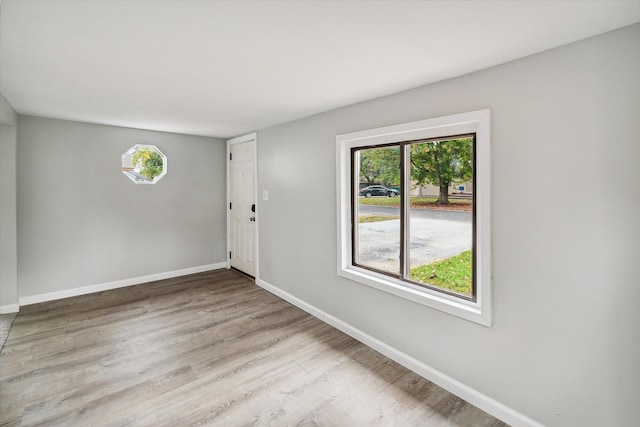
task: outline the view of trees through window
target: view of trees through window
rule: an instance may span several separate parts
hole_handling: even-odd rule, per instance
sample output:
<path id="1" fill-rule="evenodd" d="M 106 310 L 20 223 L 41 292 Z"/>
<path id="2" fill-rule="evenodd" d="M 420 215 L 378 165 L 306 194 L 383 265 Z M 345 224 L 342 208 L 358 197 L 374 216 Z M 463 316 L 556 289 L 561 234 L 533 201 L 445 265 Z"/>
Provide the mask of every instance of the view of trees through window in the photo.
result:
<path id="1" fill-rule="evenodd" d="M 151 184 L 155 183 L 166 174 L 166 156 L 160 152 L 158 148 L 152 145 L 147 145 L 137 144 L 122 155 L 122 172 L 135 183 Z"/>
<path id="2" fill-rule="evenodd" d="M 163 159 L 157 151 L 147 148 L 140 148 L 135 151 L 132 157 L 132 163 L 135 165 L 141 165 L 140 171 L 141 175 L 145 176 L 147 179 L 152 180 L 163 172 Z"/>
<path id="3" fill-rule="evenodd" d="M 474 198 L 473 194 L 474 168 L 474 135 L 462 135 L 433 140 L 411 141 L 382 146 L 357 148 L 352 150 L 354 189 L 354 211 L 353 260 L 354 264 L 414 283 L 470 299 L 475 298 L 473 257 Z"/>

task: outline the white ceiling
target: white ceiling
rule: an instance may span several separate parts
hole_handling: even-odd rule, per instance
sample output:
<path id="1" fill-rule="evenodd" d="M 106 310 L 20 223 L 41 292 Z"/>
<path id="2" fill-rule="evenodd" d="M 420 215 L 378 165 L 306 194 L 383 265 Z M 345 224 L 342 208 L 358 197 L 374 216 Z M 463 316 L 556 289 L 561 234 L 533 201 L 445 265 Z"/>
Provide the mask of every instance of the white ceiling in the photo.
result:
<path id="1" fill-rule="evenodd" d="M 18 113 L 23 114 L 191 134 L 230 137 L 335 108 L 476 71 L 640 21 L 640 1 L 230 1 L 32 1 L 2 0 L 0 7 L 0 91 Z"/>

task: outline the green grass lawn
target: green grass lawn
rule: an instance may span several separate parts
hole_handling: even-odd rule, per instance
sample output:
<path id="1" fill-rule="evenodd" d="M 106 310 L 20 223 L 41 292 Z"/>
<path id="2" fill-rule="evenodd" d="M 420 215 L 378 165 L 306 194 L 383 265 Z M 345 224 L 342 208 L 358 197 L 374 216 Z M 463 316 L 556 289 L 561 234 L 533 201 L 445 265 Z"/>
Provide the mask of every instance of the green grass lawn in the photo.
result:
<path id="1" fill-rule="evenodd" d="M 391 220 L 395 219 L 399 219 L 399 216 L 391 215 L 376 214 L 372 214 L 370 215 L 363 215 L 359 216 L 358 221 L 360 223 L 367 223 L 374 222 Z"/>
<path id="2" fill-rule="evenodd" d="M 472 251 L 468 250 L 458 255 L 447 259 L 438 261 L 411 269 L 410 274 L 411 279 L 420 282 L 470 296 L 472 291 Z"/>
<path id="3" fill-rule="evenodd" d="M 441 209 L 468 210 L 470 211 L 472 207 L 472 199 L 457 199 L 449 198 L 450 205 L 436 205 L 437 198 L 417 197 L 410 197 L 411 208 L 420 208 L 433 209 L 437 208 Z M 386 206 L 393 207 L 400 207 L 400 197 L 370 197 L 372 198 L 358 197 L 358 203 L 362 205 Z"/>

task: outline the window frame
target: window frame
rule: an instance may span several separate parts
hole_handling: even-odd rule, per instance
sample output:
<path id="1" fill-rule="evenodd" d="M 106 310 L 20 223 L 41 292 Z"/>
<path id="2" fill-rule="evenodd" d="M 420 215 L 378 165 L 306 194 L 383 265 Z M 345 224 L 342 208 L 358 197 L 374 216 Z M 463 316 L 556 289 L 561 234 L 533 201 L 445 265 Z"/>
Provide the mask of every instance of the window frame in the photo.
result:
<path id="1" fill-rule="evenodd" d="M 476 252 L 475 231 L 476 227 L 475 214 L 475 190 L 472 200 L 473 211 L 472 220 L 472 252 L 473 256 L 472 269 L 472 295 L 468 296 L 427 284 L 414 281 L 409 278 L 407 272 L 411 268 L 409 264 L 408 242 L 410 225 L 407 221 L 410 217 L 410 200 L 405 199 L 410 196 L 407 184 L 411 182 L 409 162 L 411 145 L 425 142 L 440 141 L 446 141 L 455 139 L 472 138 L 472 157 L 473 171 L 472 182 L 475 188 L 475 168 L 476 134 L 451 135 L 442 137 L 371 146 L 360 146 L 351 148 L 351 188 L 352 192 L 351 199 L 351 223 L 356 224 L 358 215 L 357 201 L 359 194 L 359 177 L 357 171 L 357 159 L 356 152 L 370 149 L 398 147 L 400 159 L 400 238 L 399 242 L 400 262 L 398 275 L 375 267 L 358 262 L 358 227 L 351 226 L 352 239 L 351 256 L 352 264 L 356 267 L 372 271 L 395 278 L 401 281 L 411 283 L 421 287 L 425 287 L 471 301 L 476 301 L 477 296 L 476 279 L 476 263 L 475 256 Z M 372 185 L 371 187 L 387 188 L 381 185 Z"/>
<path id="2" fill-rule="evenodd" d="M 414 302 L 487 326 L 492 326 L 491 257 L 491 221 L 490 130 L 490 110 L 486 109 L 338 135 L 336 139 L 337 183 L 337 199 L 338 275 L 354 281 Z M 353 243 L 353 220 L 355 189 L 353 179 L 352 148 L 379 147 L 466 134 L 475 134 L 474 159 L 474 204 L 473 249 L 475 277 L 475 299 L 469 299 L 419 285 L 354 264 Z M 408 198 L 403 196 L 405 205 L 409 203 Z"/>

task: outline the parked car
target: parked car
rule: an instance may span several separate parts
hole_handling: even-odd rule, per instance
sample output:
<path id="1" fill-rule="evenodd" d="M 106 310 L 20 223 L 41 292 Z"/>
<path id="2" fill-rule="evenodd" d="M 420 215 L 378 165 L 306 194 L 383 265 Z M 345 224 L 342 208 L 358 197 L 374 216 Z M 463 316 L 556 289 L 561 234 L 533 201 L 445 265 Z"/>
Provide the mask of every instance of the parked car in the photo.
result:
<path id="1" fill-rule="evenodd" d="M 394 197 L 398 195 L 399 191 L 395 189 L 388 188 L 381 185 L 373 185 L 362 188 L 359 192 L 359 196 L 363 196 L 368 198 L 374 196 L 381 196 Z"/>

